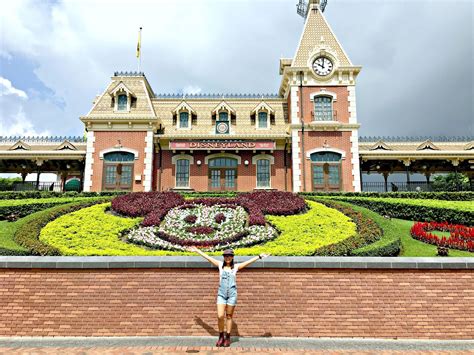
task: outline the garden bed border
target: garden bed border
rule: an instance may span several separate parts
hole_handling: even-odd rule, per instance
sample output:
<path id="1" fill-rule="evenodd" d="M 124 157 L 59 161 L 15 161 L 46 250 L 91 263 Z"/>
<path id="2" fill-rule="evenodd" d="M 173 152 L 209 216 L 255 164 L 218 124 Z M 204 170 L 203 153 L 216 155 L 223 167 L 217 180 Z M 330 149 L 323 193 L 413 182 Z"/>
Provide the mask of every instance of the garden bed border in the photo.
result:
<path id="1" fill-rule="evenodd" d="M 199 256 L 91 256 L 87 257 L 65 256 L 0 256 L 0 269 L 14 269 L 18 268 L 35 269 L 98 269 L 143 268 L 213 268 L 211 264 Z M 474 258 L 464 257 L 452 257 L 448 258 L 436 257 L 305 257 L 288 257 L 274 256 L 253 264 L 248 268 L 280 268 L 295 269 L 300 268 L 343 269 L 438 269 L 442 270 L 451 269 L 465 269 L 474 270 Z M 238 263 L 251 258 L 237 255 L 234 260 Z M 221 256 L 216 258 L 220 260 Z"/>

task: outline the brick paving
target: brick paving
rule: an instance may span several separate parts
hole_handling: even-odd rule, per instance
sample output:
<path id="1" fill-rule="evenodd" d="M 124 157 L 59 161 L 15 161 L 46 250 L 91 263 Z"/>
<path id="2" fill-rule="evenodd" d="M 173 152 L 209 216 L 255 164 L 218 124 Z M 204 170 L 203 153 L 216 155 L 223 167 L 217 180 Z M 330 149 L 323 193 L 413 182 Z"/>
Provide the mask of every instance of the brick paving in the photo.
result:
<path id="1" fill-rule="evenodd" d="M 295 354 L 336 355 L 340 354 L 347 355 L 351 354 L 372 355 L 400 354 L 421 355 L 470 355 L 474 354 L 474 350 L 454 351 L 428 350 L 387 350 L 383 351 L 379 350 L 321 350 L 270 348 L 247 348 L 237 347 L 233 348 L 199 347 L 176 346 L 172 347 L 152 346 L 141 346 L 139 347 L 46 347 L 20 347 L 0 348 L 0 354 L 11 355 L 62 355 L 66 354 L 71 355 L 141 355 L 164 354 L 190 354 L 194 353 L 205 354 L 216 354 L 220 353 L 231 354 L 257 354 L 261 353 L 268 354 L 286 354 L 290 355 Z"/>

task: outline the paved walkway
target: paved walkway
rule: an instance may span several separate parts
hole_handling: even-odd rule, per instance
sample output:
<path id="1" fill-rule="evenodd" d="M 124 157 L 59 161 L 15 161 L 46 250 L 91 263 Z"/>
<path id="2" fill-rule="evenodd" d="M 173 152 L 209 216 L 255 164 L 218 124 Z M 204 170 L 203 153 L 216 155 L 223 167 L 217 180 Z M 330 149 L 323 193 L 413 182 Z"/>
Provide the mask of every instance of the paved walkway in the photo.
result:
<path id="1" fill-rule="evenodd" d="M 331 338 L 256 338 L 232 337 L 232 343 L 230 348 L 219 348 L 213 347 L 217 337 L 71 337 L 0 337 L 0 354 L 50 354 L 93 355 L 138 354 L 142 355 L 161 354 L 187 354 L 191 353 L 208 354 L 226 353 L 231 354 L 254 354 L 258 353 L 275 354 L 417 354 L 474 354 L 474 340 L 462 341 L 427 340 L 403 340 Z"/>

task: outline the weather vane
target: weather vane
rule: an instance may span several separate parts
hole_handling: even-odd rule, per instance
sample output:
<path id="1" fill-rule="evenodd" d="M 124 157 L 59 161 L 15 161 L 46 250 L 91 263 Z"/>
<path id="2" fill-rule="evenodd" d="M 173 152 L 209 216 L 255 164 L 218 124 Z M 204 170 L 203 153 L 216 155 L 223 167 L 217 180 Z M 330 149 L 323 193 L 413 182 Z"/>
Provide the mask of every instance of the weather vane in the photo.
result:
<path id="1" fill-rule="evenodd" d="M 303 17 L 304 18 L 306 18 L 308 11 L 308 3 L 303 0 L 299 0 L 299 3 L 296 5 L 297 9 L 297 14 Z M 319 3 L 319 7 L 323 13 L 324 11 L 328 0 L 314 0 L 312 0 L 317 2 L 315 3 Z"/>

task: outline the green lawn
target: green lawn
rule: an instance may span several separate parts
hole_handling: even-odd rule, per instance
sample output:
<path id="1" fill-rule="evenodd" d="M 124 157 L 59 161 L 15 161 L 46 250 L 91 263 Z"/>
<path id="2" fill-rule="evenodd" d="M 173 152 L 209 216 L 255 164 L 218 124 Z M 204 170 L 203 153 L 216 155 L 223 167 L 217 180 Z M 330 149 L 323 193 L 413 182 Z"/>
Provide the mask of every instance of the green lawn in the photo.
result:
<path id="1" fill-rule="evenodd" d="M 0 221 L 0 250 L 4 249 L 16 251 L 28 251 L 19 245 L 13 240 L 13 236 L 21 220 L 14 222 Z M 0 254 L 1 256 L 1 251 Z"/>

